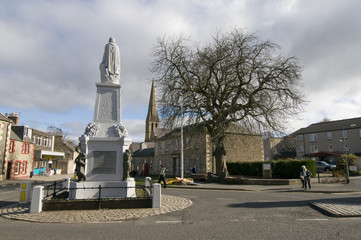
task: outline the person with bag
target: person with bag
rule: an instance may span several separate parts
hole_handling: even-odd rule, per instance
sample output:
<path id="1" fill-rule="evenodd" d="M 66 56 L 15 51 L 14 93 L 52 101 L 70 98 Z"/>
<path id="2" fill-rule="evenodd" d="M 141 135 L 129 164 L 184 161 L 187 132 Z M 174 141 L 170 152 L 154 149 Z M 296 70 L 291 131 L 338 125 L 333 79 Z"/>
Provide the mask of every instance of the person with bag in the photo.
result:
<path id="1" fill-rule="evenodd" d="M 310 185 L 311 175 L 312 175 L 310 171 L 307 169 L 305 165 L 302 166 L 303 172 L 304 184 L 305 190 L 307 190 L 307 184 L 308 184 L 310 191 L 311 189 L 311 183 Z"/>

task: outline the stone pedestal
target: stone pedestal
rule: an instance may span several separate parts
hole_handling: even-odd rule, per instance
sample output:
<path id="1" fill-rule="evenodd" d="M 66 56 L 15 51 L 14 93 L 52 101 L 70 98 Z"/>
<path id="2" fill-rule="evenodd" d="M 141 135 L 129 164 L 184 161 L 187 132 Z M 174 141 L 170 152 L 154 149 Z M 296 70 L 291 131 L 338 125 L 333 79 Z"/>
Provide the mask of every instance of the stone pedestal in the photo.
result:
<path id="1" fill-rule="evenodd" d="M 123 161 L 124 163 L 123 154 L 129 148 L 131 141 L 124 126 L 121 124 L 121 85 L 110 83 L 96 83 L 97 91 L 93 122 L 88 124 L 84 134 L 79 138 L 86 160 L 85 171 L 86 181 L 78 183 L 71 183 L 70 199 L 76 199 L 99 198 L 99 186 L 101 186 L 101 198 L 118 198 L 135 196 L 135 184 L 134 179 L 127 179 L 123 182 Z"/>

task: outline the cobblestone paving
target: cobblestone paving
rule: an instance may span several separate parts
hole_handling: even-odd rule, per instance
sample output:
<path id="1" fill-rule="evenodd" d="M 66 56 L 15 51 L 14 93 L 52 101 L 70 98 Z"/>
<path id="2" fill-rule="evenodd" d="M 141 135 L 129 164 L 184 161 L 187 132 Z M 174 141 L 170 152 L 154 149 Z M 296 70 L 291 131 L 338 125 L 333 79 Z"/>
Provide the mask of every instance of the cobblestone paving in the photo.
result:
<path id="1" fill-rule="evenodd" d="M 311 206 L 323 212 L 328 215 L 336 217 L 361 217 L 361 199 L 344 199 L 340 200 L 334 199 L 330 199 L 328 200 L 316 201 L 310 202 Z"/>
<path id="2" fill-rule="evenodd" d="M 10 219 L 43 223 L 85 223 L 108 222 L 120 221 L 132 219 L 137 219 L 143 217 L 159 215 L 181 210 L 191 206 L 192 205 L 192 201 L 186 198 L 167 195 L 162 195 L 162 207 L 160 208 L 125 209 L 100 210 L 56 211 L 46 211 L 39 213 L 30 213 L 28 205 L 21 205 L 17 204 L 5 207 L 0 209 L 0 216 L 6 218 Z"/>

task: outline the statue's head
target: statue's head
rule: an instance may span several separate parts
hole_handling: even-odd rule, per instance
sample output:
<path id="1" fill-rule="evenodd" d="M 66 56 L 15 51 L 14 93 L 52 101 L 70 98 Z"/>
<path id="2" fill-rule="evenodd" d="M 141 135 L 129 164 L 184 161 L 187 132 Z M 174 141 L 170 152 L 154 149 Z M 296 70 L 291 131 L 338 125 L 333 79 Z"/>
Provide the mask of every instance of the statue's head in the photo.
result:
<path id="1" fill-rule="evenodd" d="M 109 43 L 115 43 L 115 39 L 112 37 L 109 38 Z"/>

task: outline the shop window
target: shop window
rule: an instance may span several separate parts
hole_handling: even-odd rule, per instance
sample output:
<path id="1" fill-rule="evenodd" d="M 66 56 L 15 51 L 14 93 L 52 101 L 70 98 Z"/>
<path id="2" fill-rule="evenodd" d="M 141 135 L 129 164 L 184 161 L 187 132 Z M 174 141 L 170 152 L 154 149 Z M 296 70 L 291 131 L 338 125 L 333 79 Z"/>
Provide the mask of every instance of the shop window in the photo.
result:
<path id="1" fill-rule="evenodd" d="M 39 167 L 39 163 L 40 162 L 36 161 L 33 163 L 35 164 L 34 167 L 35 169 Z"/>
<path id="2" fill-rule="evenodd" d="M 15 141 L 11 140 L 10 142 L 9 151 L 11 153 L 13 153 L 15 149 Z"/>

